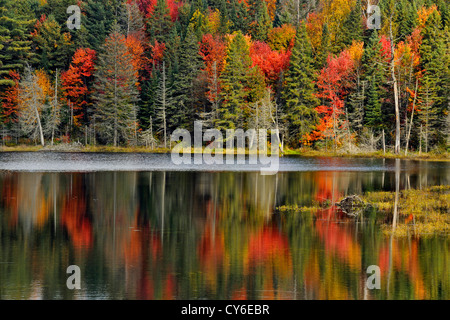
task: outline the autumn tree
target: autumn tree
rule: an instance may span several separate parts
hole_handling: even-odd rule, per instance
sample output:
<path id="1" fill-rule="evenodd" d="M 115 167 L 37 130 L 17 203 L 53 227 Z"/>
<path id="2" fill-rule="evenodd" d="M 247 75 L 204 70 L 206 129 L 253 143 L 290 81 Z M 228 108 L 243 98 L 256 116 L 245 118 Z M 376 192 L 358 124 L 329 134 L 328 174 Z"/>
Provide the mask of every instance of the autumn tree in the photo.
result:
<path id="1" fill-rule="evenodd" d="M 334 140 L 335 151 L 339 143 L 342 138 L 341 134 L 343 126 L 342 123 L 347 120 L 343 116 L 345 112 L 344 101 L 350 82 L 354 65 L 351 59 L 348 51 L 343 51 L 339 56 L 335 57 L 330 55 L 327 60 L 327 65 L 322 69 L 317 82 L 319 90 L 318 97 L 323 99 L 328 103 L 315 108 L 321 117 L 320 122 L 316 129 L 311 136 L 312 140 L 322 139 L 328 137 Z"/>
<path id="2" fill-rule="evenodd" d="M 42 122 L 42 112 L 45 107 L 48 91 L 46 88 L 47 84 L 45 77 L 39 77 L 39 73 L 34 72 L 31 68 L 27 68 L 24 76 L 19 85 L 19 95 L 18 99 L 19 105 L 19 120 L 21 129 L 25 135 L 27 135 L 35 139 L 39 137 L 41 145 L 44 147 L 45 143 Z"/>
<path id="3" fill-rule="evenodd" d="M 70 110 L 71 117 L 70 122 L 79 127 L 89 119 L 87 117 L 88 113 L 89 98 L 90 91 L 88 85 L 91 82 L 95 67 L 94 65 L 96 54 L 94 50 L 87 48 L 79 48 L 75 53 L 70 64 L 69 69 L 61 74 L 61 81 L 64 98 Z"/>
<path id="4" fill-rule="evenodd" d="M 119 31 L 119 27 L 116 23 L 112 32 L 107 39 L 98 58 L 98 64 L 95 72 L 94 97 L 95 104 L 94 111 L 94 115 L 100 136 L 107 142 L 112 142 L 115 147 L 123 140 L 128 141 L 131 137 L 135 128 L 137 110 L 138 92 L 137 87 L 138 79 L 138 75 L 132 64 L 133 58 L 129 52 L 125 42 L 125 38 Z"/>

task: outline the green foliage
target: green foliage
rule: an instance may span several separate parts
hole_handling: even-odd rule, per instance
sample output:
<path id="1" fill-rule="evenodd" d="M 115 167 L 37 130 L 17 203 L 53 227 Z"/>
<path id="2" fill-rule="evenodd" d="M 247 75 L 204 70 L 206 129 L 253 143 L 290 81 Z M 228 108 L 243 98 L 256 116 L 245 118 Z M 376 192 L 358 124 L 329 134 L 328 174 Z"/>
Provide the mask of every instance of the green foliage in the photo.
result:
<path id="1" fill-rule="evenodd" d="M 314 82 L 315 76 L 313 52 L 306 30 L 305 24 L 301 24 L 297 33 L 291 57 L 289 70 L 285 79 L 286 83 L 283 96 L 285 103 L 284 113 L 288 126 L 289 139 L 288 141 L 290 145 L 297 146 L 314 128 L 318 122 L 318 115 L 315 108 L 320 103 L 315 94 L 315 86 Z"/>
<path id="2" fill-rule="evenodd" d="M 95 90 L 94 99 L 95 103 L 94 112 L 97 127 L 101 138 L 105 142 L 110 143 L 112 142 L 116 147 L 122 139 L 126 141 L 130 141 L 136 120 L 137 111 L 136 106 L 138 98 L 138 91 L 136 85 L 138 81 L 136 72 L 131 63 L 131 57 L 124 42 L 124 36 L 120 34 L 118 25 L 117 24 L 103 46 L 101 55 L 99 55 L 97 69 L 95 73 L 95 82 L 94 86 Z"/>
<path id="3" fill-rule="evenodd" d="M 6 86 L 13 86 L 14 82 L 4 78 L 7 78 L 12 70 L 22 71 L 26 63 L 32 56 L 30 36 L 30 29 L 35 19 L 17 12 L 14 7 L 15 1 L 7 0 L 0 0 L 0 90 Z"/>

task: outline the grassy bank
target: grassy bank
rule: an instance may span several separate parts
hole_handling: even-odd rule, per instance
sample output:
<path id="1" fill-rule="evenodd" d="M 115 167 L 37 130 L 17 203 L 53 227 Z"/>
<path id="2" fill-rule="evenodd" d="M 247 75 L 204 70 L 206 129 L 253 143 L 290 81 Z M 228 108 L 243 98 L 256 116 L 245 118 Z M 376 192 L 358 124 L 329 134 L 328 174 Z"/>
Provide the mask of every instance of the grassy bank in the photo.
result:
<path id="1" fill-rule="evenodd" d="M 309 149 L 285 149 L 282 155 L 289 156 L 316 157 L 331 157 L 354 158 L 374 158 L 397 159 L 422 160 L 445 161 L 450 161 L 450 152 L 436 153 L 432 152 L 426 153 L 410 152 L 406 157 L 403 152 L 399 155 L 389 152 L 384 153 L 381 151 L 352 153 L 339 151 L 335 152 L 331 150 L 330 151 Z M 89 146 L 73 145 L 63 145 L 59 145 L 42 147 L 42 146 L 19 145 L 17 146 L 6 146 L 0 147 L 0 152 L 26 152 L 49 151 L 62 152 L 111 153 L 170 153 L 172 149 L 159 148 L 153 149 L 140 146 L 140 147 Z M 235 150 L 235 154 L 249 154 L 248 150 L 241 149 Z M 197 150 L 192 149 L 191 153 L 202 152 L 198 148 Z M 215 153 L 225 153 L 225 150 L 216 150 Z"/>

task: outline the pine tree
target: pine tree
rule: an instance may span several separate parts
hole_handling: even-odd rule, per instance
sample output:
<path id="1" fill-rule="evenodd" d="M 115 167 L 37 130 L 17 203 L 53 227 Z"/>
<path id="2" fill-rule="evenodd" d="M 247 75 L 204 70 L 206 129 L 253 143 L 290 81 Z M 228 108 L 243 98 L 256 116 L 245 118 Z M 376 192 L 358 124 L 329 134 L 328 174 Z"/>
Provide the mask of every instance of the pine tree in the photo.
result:
<path id="1" fill-rule="evenodd" d="M 253 39 L 261 41 L 265 41 L 269 32 L 272 27 L 272 22 L 269 15 L 266 2 L 259 0 L 254 0 L 249 3 L 249 16 L 252 21 L 251 22 L 249 28 L 250 33 Z"/>
<path id="2" fill-rule="evenodd" d="M 216 125 L 221 129 L 234 129 L 243 123 L 243 113 L 248 101 L 248 94 L 247 89 L 249 84 L 250 74 L 252 63 L 249 53 L 249 47 L 242 33 L 238 32 L 230 44 L 228 49 L 228 53 L 226 59 L 226 65 L 220 78 L 222 86 L 221 97 L 222 103 L 219 109 L 219 120 Z"/>
<path id="3" fill-rule="evenodd" d="M 315 64 L 315 68 L 317 69 L 321 69 L 325 64 L 327 60 L 328 56 L 331 52 L 331 40 L 330 33 L 328 27 L 328 26 L 325 22 L 323 25 L 321 43 L 316 53 Z"/>
<path id="4" fill-rule="evenodd" d="M 193 95 L 196 78 L 203 66 L 203 62 L 199 53 L 199 44 L 198 39 L 192 24 L 190 24 L 185 38 L 181 46 L 179 56 L 179 66 L 178 71 L 175 76 L 175 80 L 173 86 L 175 90 L 173 95 L 174 99 L 173 110 L 170 111 L 170 128 L 186 127 L 192 125 L 193 125 L 193 120 L 196 98 L 194 94 Z"/>
<path id="5" fill-rule="evenodd" d="M 168 144 L 168 126 L 170 119 L 169 112 L 172 108 L 173 104 L 173 100 L 170 96 L 170 88 L 167 83 L 165 62 L 163 62 L 161 74 L 160 84 L 157 93 L 155 104 L 156 117 L 159 124 L 159 128 L 158 132 L 161 133 L 164 144 L 164 148 L 167 148 Z"/>
<path id="6" fill-rule="evenodd" d="M 445 126 L 445 117 L 448 111 L 448 58 L 446 56 L 448 49 L 445 44 L 449 42 L 444 37 L 445 33 L 442 29 L 441 19 L 438 12 L 434 11 L 427 19 L 423 33 L 423 39 L 420 47 L 421 65 L 424 71 L 418 95 L 420 103 L 419 103 L 421 111 L 418 116 L 424 127 L 425 140 L 427 152 L 431 143 L 437 142 L 438 138 L 444 136 Z"/>
<path id="7" fill-rule="evenodd" d="M 14 86 L 15 82 L 8 78 L 11 71 L 15 70 L 19 72 L 23 70 L 26 62 L 32 57 L 31 44 L 29 30 L 33 22 L 31 18 L 18 13 L 14 9 L 15 1 L 7 0 L 0 0 L 0 90 L 5 86 Z"/>
<path id="8" fill-rule="evenodd" d="M 86 43 L 79 44 L 94 50 L 98 52 L 104 43 L 106 38 L 110 32 L 114 22 L 114 19 L 118 5 L 117 1 L 113 0 L 100 1 L 92 0 L 88 0 L 86 6 L 86 17 L 83 19 L 82 28 L 86 27 Z"/>
<path id="9" fill-rule="evenodd" d="M 246 5 L 244 1 L 234 0 L 230 0 L 229 8 L 229 16 L 232 23 L 231 30 L 229 31 L 240 31 L 246 34 L 249 30 L 250 18 L 247 11 Z"/>
<path id="10" fill-rule="evenodd" d="M 362 11 L 361 0 L 357 0 L 356 4 L 351 10 L 347 18 L 343 23 L 341 32 L 337 36 L 341 37 L 337 41 L 338 43 L 338 47 L 342 50 L 350 46 L 353 41 L 361 41 L 363 36 Z"/>
<path id="11" fill-rule="evenodd" d="M 35 63 L 48 72 L 58 69 L 66 69 L 74 52 L 74 47 L 70 40 L 70 33 L 62 33 L 61 28 L 53 16 L 47 17 L 49 18 L 42 17 L 37 24 L 33 33 L 33 45 L 36 49 Z"/>
<path id="12" fill-rule="evenodd" d="M 381 129 L 380 125 L 384 123 L 382 112 L 382 107 L 381 103 L 383 96 L 382 86 L 385 82 L 385 73 L 383 63 L 383 59 L 381 55 L 381 46 L 377 31 L 374 30 L 364 51 L 362 61 L 364 72 L 363 79 L 367 84 L 367 93 L 364 111 L 364 125 L 367 125 L 376 130 Z"/>
<path id="13" fill-rule="evenodd" d="M 286 83 L 283 96 L 285 103 L 284 113 L 288 124 L 288 142 L 296 146 L 305 136 L 311 132 L 318 122 L 318 116 L 315 108 L 320 103 L 315 95 L 315 85 L 314 83 L 315 75 L 313 53 L 311 44 L 308 37 L 305 24 L 303 22 L 299 27 L 292 52 L 289 69 L 285 79 Z"/>
<path id="14" fill-rule="evenodd" d="M 95 113 L 96 124 L 101 137 L 107 142 L 113 142 L 114 146 L 118 145 L 121 139 L 128 140 L 132 135 L 136 120 L 134 116 L 136 113 L 136 104 L 138 100 L 138 91 L 136 85 L 138 81 L 138 76 L 131 63 L 132 57 L 128 52 L 125 42 L 125 37 L 119 33 L 120 27 L 116 24 L 113 29 L 113 31 L 107 39 L 103 47 L 103 51 L 98 58 L 98 66 L 94 75 L 95 79 L 94 89 Z"/>
<path id="15" fill-rule="evenodd" d="M 166 37 L 170 32 L 173 25 L 170 14 L 170 11 L 166 0 L 157 0 L 157 2 L 151 17 L 147 19 L 147 29 L 150 39 L 150 43 L 154 43 L 156 39 L 156 41 L 161 42 L 165 42 Z"/>

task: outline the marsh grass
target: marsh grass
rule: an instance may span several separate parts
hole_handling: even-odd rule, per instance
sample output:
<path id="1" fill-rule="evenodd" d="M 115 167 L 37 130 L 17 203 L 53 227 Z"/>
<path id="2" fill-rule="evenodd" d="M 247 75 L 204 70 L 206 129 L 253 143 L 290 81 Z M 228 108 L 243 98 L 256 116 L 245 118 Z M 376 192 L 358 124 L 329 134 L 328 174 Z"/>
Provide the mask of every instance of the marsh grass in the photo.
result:
<path id="1" fill-rule="evenodd" d="M 398 208 L 399 212 L 398 223 L 395 229 L 392 226 L 392 218 L 390 223 L 383 223 L 382 228 L 384 233 L 402 237 L 413 235 L 422 237 L 439 234 L 450 235 L 450 185 L 432 187 L 421 190 L 404 190 L 399 193 L 399 201 Z M 390 217 L 392 216 L 394 209 L 394 202 L 395 192 L 370 192 L 363 196 L 364 200 L 370 203 L 376 208 L 378 212 Z"/>

